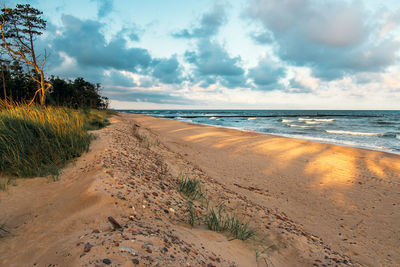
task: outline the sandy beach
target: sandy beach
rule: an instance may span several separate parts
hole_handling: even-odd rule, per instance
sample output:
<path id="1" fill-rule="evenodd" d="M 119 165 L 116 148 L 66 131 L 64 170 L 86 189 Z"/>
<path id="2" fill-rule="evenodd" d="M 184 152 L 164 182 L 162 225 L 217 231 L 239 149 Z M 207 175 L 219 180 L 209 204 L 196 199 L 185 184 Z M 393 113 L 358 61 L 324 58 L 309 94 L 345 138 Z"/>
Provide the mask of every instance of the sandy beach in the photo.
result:
<path id="1" fill-rule="evenodd" d="M 17 186 L 9 186 L 7 191 L 0 191 L 0 222 L 8 232 L 0 240 L 0 266 L 225 266 L 400 266 L 400 156 L 387 153 L 208 126 L 199 125 L 141 115 L 121 114 L 111 119 L 112 125 L 94 133 L 99 137 L 92 143 L 90 151 L 67 167 L 55 183 L 49 178 L 17 179 Z M 203 225 L 192 227 L 188 224 L 184 197 L 175 188 L 180 173 L 200 180 L 212 203 L 224 202 L 228 211 L 249 222 L 256 231 L 257 240 L 231 240 L 228 235 L 207 230 Z M 108 220 L 110 215 L 123 227 L 115 230 Z M 137 127 L 141 136 L 146 136 L 145 143 L 134 134 L 133 127 Z"/>

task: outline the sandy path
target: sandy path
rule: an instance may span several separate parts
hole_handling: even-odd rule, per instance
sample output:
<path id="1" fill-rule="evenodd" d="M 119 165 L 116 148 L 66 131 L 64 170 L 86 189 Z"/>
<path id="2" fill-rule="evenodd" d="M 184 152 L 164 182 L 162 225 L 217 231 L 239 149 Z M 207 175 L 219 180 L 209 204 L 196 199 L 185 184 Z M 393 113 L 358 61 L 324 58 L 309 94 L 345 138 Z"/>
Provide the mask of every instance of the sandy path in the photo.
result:
<path id="1" fill-rule="evenodd" d="M 266 208 L 280 210 L 296 223 L 301 225 L 308 231 L 319 237 L 327 244 L 340 253 L 347 255 L 356 263 L 367 266 L 400 266 L 400 156 L 391 154 L 354 148 L 312 142 L 220 128 L 196 125 L 187 123 L 138 115 L 123 115 L 133 119 L 151 131 L 171 150 L 183 156 L 228 189 Z"/>

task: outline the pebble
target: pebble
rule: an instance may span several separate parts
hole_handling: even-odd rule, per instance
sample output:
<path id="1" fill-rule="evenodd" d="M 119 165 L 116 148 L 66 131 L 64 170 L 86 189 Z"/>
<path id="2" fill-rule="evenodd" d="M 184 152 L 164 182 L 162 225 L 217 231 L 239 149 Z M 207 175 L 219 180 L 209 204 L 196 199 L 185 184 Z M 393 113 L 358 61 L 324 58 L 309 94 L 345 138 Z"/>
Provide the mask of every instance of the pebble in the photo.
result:
<path id="1" fill-rule="evenodd" d="M 87 242 L 84 246 L 84 252 L 86 252 L 86 253 L 90 251 L 93 246 L 92 244 L 88 243 Z"/>
<path id="2" fill-rule="evenodd" d="M 106 258 L 104 260 L 103 258 L 103 263 L 108 265 L 112 263 L 110 259 Z"/>
<path id="3" fill-rule="evenodd" d="M 132 260 L 133 264 L 138 265 L 139 264 L 139 260 L 138 259 L 134 259 Z"/>

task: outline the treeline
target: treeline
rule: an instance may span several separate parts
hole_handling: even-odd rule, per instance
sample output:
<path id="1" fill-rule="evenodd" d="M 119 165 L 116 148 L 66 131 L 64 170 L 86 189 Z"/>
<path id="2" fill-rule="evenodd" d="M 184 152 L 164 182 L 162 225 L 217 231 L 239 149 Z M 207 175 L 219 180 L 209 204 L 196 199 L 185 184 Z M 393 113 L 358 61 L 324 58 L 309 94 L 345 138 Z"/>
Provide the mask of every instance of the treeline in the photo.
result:
<path id="1" fill-rule="evenodd" d="M 28 4 L 24 5 L 18 4 L 13 8 L 3 8 L 0 17 L 0 63 L 1 67 L 0 72 L 0 97 L 7 102 L 21 102 L 30 105 L 34 103 L 38 103 L 42 106 L 46 105 L 63 106 L 73 108 L 87 108 L 104 109 L 108 108 L 109 103 L 108 98 L 100 96 L 101 84 L 94 84 L 87 81 L 82 78 L 77 78 L 74 80 L 68 80 L 53 76 L 49 78 L 45 76 L 44 70 L 47 59 L 47 55 L 46 51 L 36 51 L 34 46 L 36 38 L 41 35 L 46 28 L 46 21 L 42 19 L 42 12 L 32 7 Z"/>
<path id="2" fill-rule="evenodd" d="M 109 102 L 108 98 L 100 95 L 101 85 L 91 83 L 80 77 L 73 80 L 68 80 L 52 76 L 48 81 L 52 86 L 46 93 L 45 105 L 64 106 L 72 108 L 89 108 L 104 109 L 108 108 Z M 8 101 L 17 102 L 24 102 L 33 98 L 37 85 L 23 69 L 17 61 L 7 64 L 2 63 L 0 77 L 1 83 L 0 98 Z"/>

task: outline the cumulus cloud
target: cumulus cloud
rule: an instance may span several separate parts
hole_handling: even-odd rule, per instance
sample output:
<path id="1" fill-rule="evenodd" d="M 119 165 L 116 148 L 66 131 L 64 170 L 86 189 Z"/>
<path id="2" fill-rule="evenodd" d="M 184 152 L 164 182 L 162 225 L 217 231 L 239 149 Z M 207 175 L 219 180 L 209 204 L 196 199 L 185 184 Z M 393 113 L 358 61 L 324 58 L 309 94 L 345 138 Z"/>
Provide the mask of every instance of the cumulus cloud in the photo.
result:
<path id="1" fill-rule="evenodd" d="M 248 73 L 248 77 L 253 81 L 257 89 L 266 90 L 272 90 L 281 89 L 283 85 L 279 84 L 279 80 L 286 75 L 285 69 L 277 63 L 272 61 L 265 57 L 262 57 L 259 61 L 257 66 L 249 69 Z"/>
<path id="2" fill-rule="evenodd" d="M 182 82 L 182 71 L 176 55 L 173 55 L 171 58 L 167 59 L 154 59 L 153 62 L 154 67 L 153 70 L 152 75 L 157 78 L 158 78 L 160 82 L 167 84 L 176 84 Z"/>
<path id="3" fill-rule="evenodd" d="M 173 37 L 178 38 L 188 38 L 186 39 L 195 38 L 200 38 L 209 37 L 216 34 L 221 26 L 226 23 L 227 19 L 225 9 L 222 5 L 215 5 L 213 9 L 209 12 L 204 14 L 203 15 L 200 20 L 200 26 L 193 26 L 192 29 L 184 29 L 179 31 L 172 34 Z"/>
<path id="4" fill-rule="evenodd" d="M 136 27 L 130 28 L 126 27 L 112 37 L 110 41 L 106 41 L 103 32 L 104 25 L 98 21 L 88 20 L 82 20 L 70 15 L 62 15 L 62 27 L 51 27 L 51 33 L 40 40 L 40 47 L 46 47 L 52 54 L 48 63 L 52 74 L 68 78 L 83 77 L 89 81 L 102 83 L 106 89 L 103 93 L 112 99 L 124 101 L 161 103 L 168 104 L 176 103 L 187 104 L 188 100 L 182 96 L 174 96 L 175 90 L 168 84 L 182 84 L 185 79 L 182 73 L 182 68 L 176 55 L 166 58 L 153 58 L 147 49 L 128 47 L 127 39 L 138 39 L 138 35 L 128 36 L 138 32 Z"/>
<path id="5" fill-rule="evenodd" d="M 298 66 L 307 66 L 312 68 L 314 75 L 329 80 L 340 78 L 347 74 L 352 74 L 362 71 L 381 71 L 395 63 L 397 58 L 396 53 L 400 46 L 399 42 L 392 39 L 382 39 L 372 30 L 367 20 L 369 15 L 365 9 L 361 1 L 346 2 L 342 1 L 329 2 L 325 1 L 305 0 L 249 0 L 248 15 L 252 18 L 261 23 L 267 33 L 271 32 L 276 43 L 278 56 L 289 63 Z M 259 42 L 256 35 L 255 40 Z"/>
<path id="6" fill-rule="evenodd" d="M 198 42 L 196 51 L 186 51 L 185 56 L 186 60 L 194 66 L 195 75 L 203 79 L 203 85 L 205 86 L 219 81 L 226 86 L 232 88 L 242 86 L 244 86 L 246 80 L 244 75 L 245 71 L 241 66 L 241 59 L 239 56 L 235 57 L 231 57 L 224 47 L 217 43 L 217 42 L 206 39 L 200 39 Z M 204 79 L 205 76 L 208 79 Z"/>
<path id="7" fill-rule="evenodd" d="M 69 15 L 62 15 L 63 29 L 61 35 L 54 40 L 54 49 L 58 51 L 63 51 L 72 57 L 76 59 L 79 64 L 87 66 L 93 66 L 107 68 L 113 68 L 119 70 L 126 70 L 135 71 L 148 67 L 152 59 L 149 53 L 146 49 L 138 48 L 127 48 L 126 40 L 118 35 L 107 44 L 104 36 L 101 32 L 103 25 L 97 21 L 89 20 L 84 21 Z"/>

